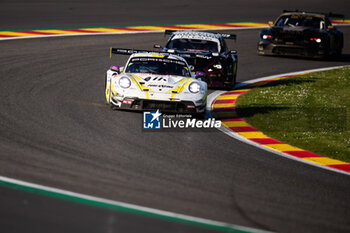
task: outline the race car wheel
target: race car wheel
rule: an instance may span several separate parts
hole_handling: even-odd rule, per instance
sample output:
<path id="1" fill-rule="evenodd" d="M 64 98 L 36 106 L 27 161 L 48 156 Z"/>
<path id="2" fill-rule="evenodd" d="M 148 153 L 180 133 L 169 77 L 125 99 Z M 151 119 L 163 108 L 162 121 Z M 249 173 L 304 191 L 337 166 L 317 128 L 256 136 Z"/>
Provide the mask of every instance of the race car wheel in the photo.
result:
<path id="1" fill-rule="evenodd" d="M 105 77 L 104 88 L 104 93 L 106 97 L 107 83 L 107 77 Z M 108 105 L 107 99 L 105 103 Z"/>
<path id="2" fill-rule="evenodd" d="M 111 110 L 116 110 L 118 108 L 116 106 L 110 103 L 109 105 Z"/>
<path id="3" fill-rule="evenodd" d="M 197 113 L 191 114 L 193 118 L 200 119 L 200 120 L 205 119 L 205 116 L 206 112 L 205 111 L 201 113 Z"/>
<path id="4" fill-rule="evenodd" d="M 235 85 L 234 82 L 229 83 L 231 84 L 226 84 L 224 85 L 225 89 L 225 90 L 229 91 L 232 90 Z"/>
<path id="5" fill-rule="evenodd" d="M 342 54 L 343 42 L 344 44 L 343 40 L 343 36 L 342 34 L 338 37 L 336 37 L 337 41 L 336 39 L 335 46 L 336 48 L 335 49 L 334 56 L 335 58 L 339 58 Z"/>
<path id="6" fill-rule="evenodd" d="M 230 81 L 232 81 L 228 84 L 225 84 L 225 89 L 230 90 L 232 90 L 236 84 L 236 73 L 237 71 L 234 65 L 235 64 L 231 64 L 230 69 L 232 69 L 232 74 L 230 76 Z"/>
<path id="7" fill-rule="evenodd" d="M 109 97 L 109 101 L 108 102 L 106 98 L 106 103 L 105 101 L 106 105 L 109 105 L 111 101 L 110 100 L 111 86 L 110 84 L 109 88 L 109 92 L 108 93 Z M 104 91 L 105 89 L 105 94 L 106 96 L 107 82 L 107 76 L 105 79 L 105 86 Z"/>
<path id="8" fill-rule="evenodd" d="M 342 49 L 338 49 L 336 52 L 335 56 L 338 57 L 340 57 L 342 54 Z"/>

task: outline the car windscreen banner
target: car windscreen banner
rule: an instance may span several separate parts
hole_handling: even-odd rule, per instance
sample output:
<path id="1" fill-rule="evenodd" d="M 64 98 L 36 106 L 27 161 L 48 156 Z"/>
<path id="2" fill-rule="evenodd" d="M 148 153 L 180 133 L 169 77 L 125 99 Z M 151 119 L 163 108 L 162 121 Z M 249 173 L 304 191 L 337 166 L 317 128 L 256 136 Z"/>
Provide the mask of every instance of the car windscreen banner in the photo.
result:
<path id="1" fill-rule="evenodd" d="M 133 58 L 131 62 L 139 62 L 137 61 L 144 62 L 152 61 L 155 62 L 159 62 L 175 64 L 186 66 L 185 62 L 177 60 L 171 59 L 162 58 L 150 57 L 135 57 L 137 58 Z"/>

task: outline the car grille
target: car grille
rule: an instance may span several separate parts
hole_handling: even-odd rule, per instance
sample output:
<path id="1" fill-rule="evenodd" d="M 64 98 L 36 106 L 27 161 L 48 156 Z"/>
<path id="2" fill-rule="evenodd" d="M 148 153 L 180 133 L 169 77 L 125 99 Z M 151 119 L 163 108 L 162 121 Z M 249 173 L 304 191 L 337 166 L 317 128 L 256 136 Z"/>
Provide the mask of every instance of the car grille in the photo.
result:
<path id="1" fill-rule="evenodd" d="M 281 39 L 288 40 L 303 40 L 305 35 L 301 33 L 284 32 L 280 32 L 277 37 Z"/>
<path id="2" fill-rule="evenodd" d="M 291 54 L 300 55 L 304 54 L 305 51 L 301 48 L 285 47 L 277 47 L 272 50 L 272 53 L 279 54 Z"/>
<path id="3" fill-rule="evenodd" d="M 193 65 L 195 69 L 194 68 L 195 73 L 197 71 L 202 71 L 206 68 L 212 63 L 213 63 L 213 60 L 211 59 L 195 58 L 186 58 L 186 62 L 187 61 L 189 65 Z"/>
<path id="4" fill-rule="evenodd" d="M 156 110 L 158 109 L 164 112 L 178 112 L 189 113 L 197 111 L 194 109 L 196 108 L 187 108 L 187 107 L 186 103 L 183 102 L 171 101 L 166 101 L 146 100 L 141 100 L 140 102 L 140 106 L 141 104 L 143 110 Z M 192 103 L 187 103 L 188 104 L 192 105 Z"/>
<path id="5" fill-rule="evenodd" d="M 176 110 L 178 107 L 179 103 L 175 102 L 161 101 L 143 101 L 143 109 L 152 109 L 169 110 Z"/>
<path id="6" fill-rule="evenodd" d="M 295 44 L 303 44 L 309 40 L 305 39 L 309 36 L 303 33 L 297 32 L 279 32 L 275 37 L 274 42 L 278 44 L 282 43 L 282 44 L 286 42 L 292 42 Z"/>

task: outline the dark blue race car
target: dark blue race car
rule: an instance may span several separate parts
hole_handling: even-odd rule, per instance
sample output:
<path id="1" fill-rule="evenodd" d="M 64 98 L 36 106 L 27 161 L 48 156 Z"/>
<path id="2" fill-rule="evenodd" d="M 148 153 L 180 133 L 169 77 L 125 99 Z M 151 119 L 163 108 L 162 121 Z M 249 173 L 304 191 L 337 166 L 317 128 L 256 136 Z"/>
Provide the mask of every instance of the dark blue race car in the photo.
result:
<path id="1" fill-rule="evenodd" d="M 274 23 L 269 22 L 270 26 L 269 28 L 261 30 L 259 36 L 257 52 L 261 55 L 277 55 L 300 56 L 318 58 L 322 58 L 330 56 L 337 56 L 341 55 L 343 46 L 343 33 L 330 23 L 329 17 L 340 18 L 344 18 L 344 16 L 339 14 L 325 13 L 315 13 L 295 11 L 284 11 L 284 13 L 278 17 Z"/>
<path id="2" fill-rule="evenodd" d="M 235 40 L 237 35 L 229 34 L 215 33 L 192 31 L 174 31 L 168 30 L 164 33 L 170 35 L 170 37 L 164 48 L 159 45 L 155 45 L 156 49 L 160 47 L 161 51 L 175 54 L 184 58 L 190 66 L 193 73 L 198 72 L 202 73 L 202 80 L 207 82 L 208 87 L 217 87 L 230 89 L 236 84 L 237 64 L 238 60 L 237 55 L 235 50 L 229 50 L 225 40 Z"/>

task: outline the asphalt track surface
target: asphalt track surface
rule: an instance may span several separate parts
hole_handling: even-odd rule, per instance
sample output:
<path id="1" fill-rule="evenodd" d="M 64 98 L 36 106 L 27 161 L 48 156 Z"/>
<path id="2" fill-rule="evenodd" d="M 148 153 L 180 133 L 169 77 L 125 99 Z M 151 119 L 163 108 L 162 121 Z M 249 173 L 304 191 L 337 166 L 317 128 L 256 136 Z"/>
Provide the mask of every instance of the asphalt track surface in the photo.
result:
<path id="1" fill-rule="evenodd" d="M 350 6 L 350 2 L 345 0 L 315 0 L 305 1 L 301 0 L 287 1 L 267 0 L 263 1 L 255 0 L 235 0 L 234 2 L 230 0 L 178 0 L 174 1 L 154 0 L 127 0 L 68 0 L 64 1 L 50 0 L 1 0 L 0 5 L 0 29 L 15 29 L 69 27 L 80 27 L 101 26 L 124 25 L 167 24 L 192 23 L 212 23 L 217 22 L 273 20 L 280 14 L 283 9 L 295 10 L 296 9 L 305 9 L 311 11 L 322 12 L 327 11 L 337 12 L 345 14 L 349 12 Z"/>
<path id="2" fill-rule="evenodd" d="M 350 232 L 350 177 L 283 158 L 235 140 L 220 132 L 171 132 L 149 133 L 141 131 L 141 114 L 132 112 L 112 111 L 104 104 L 104 74 L 109 65 L 123 63 L 126 58 L 108 58 L 108 47 L 129 47 L 149 49 L 154 43 L 163 44 L 165 39 L 160 33 L 149 34 L 29 39 L 0 42 L 0 107 L 0 175 L 49 186 L 109 199 L 210 219 L 256 228 L 280 232 Z M 0 224 L 4 232 L 203 232 L 206 230 L 183 225 L 74 203 L 0 187 Z M 234 31 L 238 37 L 237 43 L 232 46 L 238 50 L 239 58 L 238 82 L 269 75 L 315 68 L 350 64 L 350 43 L 345 39 L 344 54 L 340 60 L 328 61 L 256 56 L 257 30 Z M 96 25 L 116 25 L 106 17 L 106 21 L 80 17 L 78 21 L 60 18 L 56 14 L 44 21 L 28 11 L 28 20 L 3 20 L 2 28 L 31 28 L 60 26 L 95 26 L 89 20 L 96 21 Z M 259 8 L 253 8 L 245 19 L 270 20 L 285 6 L 279 6 L 276 14 L 273 7 L 263 14 Z M 201 9 L 192 13 L 191 18 L 169 16 L 163 22 L 199 22 L 201 12 L 208 10 L 209 3 L 205 1 Z M 131 20 L 120 20 L 117 24 L 138 24 L 159 23 L 165 13 L 143 20 L 136 17 Z M 235 21 L 235 16 L 230 17 L 231 11 L 226 10 L 221 16 L 215 11 L 215 21 Z M 343 13 L 348 5 L 345 1 L 331 6 Z M 350 37 L 350 27 L 341 27 L 346 39 Z M 0 6 L 12 5 L 12 1 L 3 1 Z M 44 7 L 50 12 L 51 5 L 39 4 Z"/>

